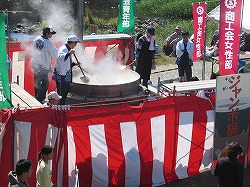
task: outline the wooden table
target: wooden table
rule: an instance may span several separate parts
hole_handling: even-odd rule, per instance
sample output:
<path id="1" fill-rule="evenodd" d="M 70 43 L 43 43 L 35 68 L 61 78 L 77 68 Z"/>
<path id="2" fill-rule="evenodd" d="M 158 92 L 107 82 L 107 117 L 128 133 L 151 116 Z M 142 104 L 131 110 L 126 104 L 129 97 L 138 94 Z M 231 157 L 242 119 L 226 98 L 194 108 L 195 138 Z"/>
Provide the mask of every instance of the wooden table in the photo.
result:
<path id="1" fill-rule="evenodd" d="M 11 83 L 11 98 L 13 107 L 15 107 L 19 106 L 21 108 L 19 109 L 32 108 L 36 108 L 43 107 L 43 105 L 39 102 L 32 96 L 22 88 L 22 87 L 15 83 Z"/>

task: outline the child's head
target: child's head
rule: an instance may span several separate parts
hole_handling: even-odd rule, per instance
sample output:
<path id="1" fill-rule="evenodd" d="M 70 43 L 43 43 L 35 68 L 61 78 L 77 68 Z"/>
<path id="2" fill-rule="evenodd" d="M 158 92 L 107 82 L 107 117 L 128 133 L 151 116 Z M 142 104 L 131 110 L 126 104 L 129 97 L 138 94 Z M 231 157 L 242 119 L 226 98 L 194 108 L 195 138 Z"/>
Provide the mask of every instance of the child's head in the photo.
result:
<path id="1" fill-rule="evenodd" d="M 38 160 L 43 159 L 48 160 L 52 160 L 53 158 L 53 147 L 49 145 L 44 145 L 41 149 L 41 150 L 38 155 Z"/>
<path id="2" fill-rule="evenodd" d="M 30 177 L 32 172 L 32 164 L 30 160 L 26 159 L 22 159 L 18 161 L 16 165 L 16 171 L 17 177 L 22 175 L 26 175 L 26 178 Z"/>

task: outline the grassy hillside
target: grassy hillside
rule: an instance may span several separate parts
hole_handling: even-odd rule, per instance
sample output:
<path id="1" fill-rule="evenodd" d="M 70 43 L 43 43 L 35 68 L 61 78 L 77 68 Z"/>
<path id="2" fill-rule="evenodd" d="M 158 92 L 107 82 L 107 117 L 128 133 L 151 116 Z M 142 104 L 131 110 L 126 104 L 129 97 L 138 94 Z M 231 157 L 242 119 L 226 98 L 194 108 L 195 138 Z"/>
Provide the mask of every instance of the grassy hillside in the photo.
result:
<path id="1" fill-rule="evenodd" d="M 199 1 L 195 0 L 141 0 L 137 5 L 137 15 L 140 17 L 154 17 L 172 19 L 191 19 L 192 17 L 192 3 L 202 2 L 206 2 L 203 0 Z M 211 1 L 207 2 L 208 12 L 210 11 L 218 5 L 219 5 L 219 1 L 217 0 L 213 0 L 215 1 Z"/>

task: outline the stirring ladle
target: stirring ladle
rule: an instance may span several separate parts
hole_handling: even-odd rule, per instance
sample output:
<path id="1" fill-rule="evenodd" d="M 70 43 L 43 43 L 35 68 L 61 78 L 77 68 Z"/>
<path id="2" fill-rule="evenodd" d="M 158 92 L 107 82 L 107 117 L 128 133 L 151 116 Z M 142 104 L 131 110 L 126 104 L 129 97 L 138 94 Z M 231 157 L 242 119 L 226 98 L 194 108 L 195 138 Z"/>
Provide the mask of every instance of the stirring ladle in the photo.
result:
<path id="1" fill-rule="evenodd" d="M 77 57 L 76 56 L 74 52 L 73 54 L 77 62 L 78 66 L 80 69 L 83 75 L 84 76 L 80 77 L 80 80 L 85 83 L 88 83 L 89 81 L 89 79 L 85 74 L 82 67 L 81 66 L 79 62 Z"/>
<path id="2" fill-rule="evenodd" d="M 124 65 L 120 67 L 120 70 L 124 70 L 128 67 L 134 64 L 136 61 L 133 61 L 133 62 L 127 65 Z"/>

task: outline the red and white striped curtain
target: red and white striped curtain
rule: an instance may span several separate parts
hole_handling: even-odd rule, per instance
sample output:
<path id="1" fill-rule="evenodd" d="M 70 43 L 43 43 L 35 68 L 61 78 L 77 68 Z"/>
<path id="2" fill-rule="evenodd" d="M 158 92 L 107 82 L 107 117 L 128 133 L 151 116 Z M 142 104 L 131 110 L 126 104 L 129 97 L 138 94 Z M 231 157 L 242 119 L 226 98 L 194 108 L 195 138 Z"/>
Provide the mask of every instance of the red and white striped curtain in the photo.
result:
<path id="1" fill-rule="evenodd" d="M 15 142 L 14 153 L 11 150 L 11 126 L 9 122 L 1 131 L 1 143 L 2 143 L 0 168 L 1 184 L 7 187 L 7 173 L 12 170 L 11 161 L 11 156 L 13 153 L 15 159 L 26 158 L 32 160 L 33 166 L 33 175 L 28 181 L 31 186 L 35 186 L 35 173 L 37 161 L 37 155 L 42 145 L 46 144 L 50 144 L 55 147 L 55 154 L 52 163 L 53 182 L 57 187 L 86 186 L 157 186 L 165 183 L 195 175 L 211 168 L 212 158 L 214 123 L 214 111 L 209 101 L 195 96 L 189 97 L 169 97 L 164 99 L 148 102 L 141 106 L 135 107 L 124 105 L 120 106 L 91 108 L 87 109 L 76 108 L 66 111 L 60 111 L 47 108 L 15 112 L 13 116 L 15 131 Z M 8 121 L 9 112 L 3 114 L 2 122 Z"/>
<path id="2" fill-rule="evenodd" d="M 210 169 L 212 161 L 213 131 L 214 125 L 214 112 L 209 101 L 195 97 L 171 97 L 166 99 L 146 103 L 142 106 L 138 107 L 123 106 L 111 108 L 103 107 L 96 109 L 82 109 L 67 111 L 68 120 L 68 134 L 69 150 L 68 154 L 69 166 L 69 171 L 74 170 L 76 164 L 79 171 L 79 182 L 80 186 L 156 186 L 179 179 L 188 177 Z M 69 186 L 73 185 L 74 180 L 72 180 Z"/>
<path id="3" fill-rule="evenodd" d="M 6 125 L 0 140 L 2 144 L 0 167 L 1 184 L 4 186 L 7 186 L 8 182 L 7 174 L 12 170 L 12 154 L 14 157 L 14 168 L 16 162 L 20 159 L 27 158 L 32 161 L 32 165 L 33 171 L 32 175 L 28 181 L 31 186 L 35 186 L 36 182 L 36 177 L 35 173 L 37 164 L 37 157 L 40 150 L 43 145 L 48 144 L 54 146 L 54 157 L 52 163 L 50 163 L 52 171 L 53 183 L 57 186 L 63 187 L 68 186 L 67 177 L 68 176 L 67 169 L 67 157 L 65 157 L 65 153 L 67 153 L 67 141 L 65 113 L 64 111 L 56 111 L 47 107 L 43 108 L 25 111 L 21 111 L 13 112 L 12 118 L 14 130 L 14 134 L 12 134 L 12 127 L 11 123 L 10 118 L 5 118 Z M 14 147 L 12 151 L 12 136 L 14 136 Z M 10 111 L 8 111 L 4 116 L 10 115 Z"/>

